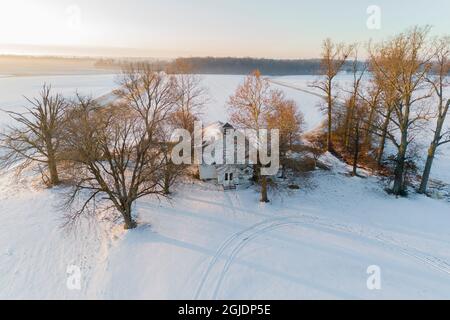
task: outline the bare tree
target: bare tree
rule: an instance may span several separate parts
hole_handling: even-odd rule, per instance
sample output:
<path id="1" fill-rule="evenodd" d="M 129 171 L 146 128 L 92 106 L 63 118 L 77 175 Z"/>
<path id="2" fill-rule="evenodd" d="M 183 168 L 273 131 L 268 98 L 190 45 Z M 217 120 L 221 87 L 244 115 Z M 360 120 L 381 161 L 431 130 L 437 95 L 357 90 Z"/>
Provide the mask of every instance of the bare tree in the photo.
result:
<path id="1" fill-rule="evenodd" d="M 97 110 L 93 105 L 87 104 L 72 110 L 66 129 L 67 136 L 66 147 L 72 151 L 72 158 L 75 168 L 72 179 L 73 185 L 66 204 L 73 206 L 74 200 L 81 199 L 82 205 L 72 211 L 67 215 L 68 223 L 75 221 L 82 214 L 88 212 L 90 203 L 107 198 L 122 216 L 125 224 L 125 229 L 131 229 L 137 226 L 132 214 L 132 205 L 138 199 L 148 195 L 164 196 L 162 185 L 162 172 L 163 160 L 157 144 L 153 143 L 149 138 L 149 133 L 142 119 L 125 106 L 104 107 Z"/>
<path id="2" fill-rule="evenodd" d="M 152 134 L 151 139 L 158 138 L 154 135 L 158 134 L 157 128 L 168 119 L 175 109 L 175 105 L 179 98 L 176 88 L 176 81 L 175 77 L 158 71 L 153 65 L 145 63 L 131 64 L 124 68 L 123 72 L 119 80 L 120 88 L 114 91 L 120 103 L 128 106 L 133 112 L 137 113 L 144 122 L 149 133 Z"/>
<path id="3" fill-rule="evenodd" d="M 172 187 L 185 172 L 188 167 L 184 164 L 175 164 L 172 160 L 172 153 L 173 149 L 177 142 L 172 139 L 172 133 L 175 129 L 179 129 L 169 123 L 165 123 L 159 130 L 159 144 L 162 158 L 163 158 L 162 166 L 163 186 L 163 191 L 165 195 L 170 195 Z"/>
<path id="4" fill-rule="evenodd" d="M 314 83 L 312 86 L 324 92 L 326 99 L 327 125 L 327 150 L 332 152 L 332 135 L 333 113 L 333 108 L 336 97 L 334 93 L 334 79 L 341 70 L 350 54 L 353 49 L 353 46 L 349 46 L 342 43 L 333 43 L 331 39 L 327 38 L 323 43 L 322 48 L 322 60 L 321 65 L 324 78 Z"/>
<path id="5" fill-rule="evenodd" d="M 448 113 L 450 102 L 448 98 L 444 97 L 446 88 L 450 85 L 448 78 L 448 74 L 450 70 L 449 53 L 450 38 L 449 36 L 436 40 L 435 45 L 435 51 L 433 67 L 430 71 L 430 74 L 426 77 L 426 81 L 430 84 L 437 99 L 437 113 L 436 126 L 434 130 L 434 136 L 432 141 L 428 150 L 427 158 L 424 170 L 422 176 L 421 184 L 419 189 L 419 193 L 425 193 L 427 189 L 427 186 L 433 162 L 437 148 L 442 145 L 450 142 L 450 130 L 443 133 L 443 127 Z"/>
<path id="6" fill-rule="evenodd" d="M 343 131 L 344 138 L 343 136 L 344 147 L 348 149 L 350 142 L 350 131 L 354 128 L 353 121 L 356 118 L 359 122 L 359 118 L 360 117 L 356 116 L 358 106 L 360 103 L 361 89 L 363 77 L 367 68 L 366 64 L 363 65 L 363 69 L 360 71 L 358 67 L 359 65 L 357 47 L 354 50 L 354 59 L 352 63 L 352 72 L 353 78 L 352 87 L 349 92 L 349 96 L 346 100 L 345 107 L 345 119 Z"/>
<path id="7" fill-rule="evenodd" d="M 268 127 L 267 120 L 271 110 L 269 105 L 271 92 L 269 84 L 267 80 L 263 78 L 258 70 L 256 70 L 246 78 L 243 84 L 238 87 L 234 95 L 229 98 L 228 104 L 231 115 L 231 122 L 242 128 L 255 130 L 257 133 L 261 129 L 267 129 Z M 269 202 L 267 194 L 267 178 L 265 175 L 261 175 L 261 164 L 258 156 L 258 161 L 254 166 L 255 178 L 261 183 L 261 202 Z"/>
<path id="8" fill-rule="evenodd" d="M 358 103 L 354 105 L 354 110 L 352 115 L 353 119 L 351 122 L 351 126 L 349 135 L 349 139 L 352 145 L 349 148 L 353 155 L 352 171 L 352 175 L 357 176 L 357 171 L 358 165 L 363 148 L 364 137 L 369 133 L 365 131 L 367 120 L 367 114 L 368 116 L 367 108 L 367 104 L 363 103 Z"/>
<path id="9" fill-rule="evenodd" d="M 0 147 L 4 150 L 4 154 L 0 158 L 0 166 L 7 168 L 12 166 L 18 163 L 19 172 L 33 164 L 38 164 L 46 183 L 52 186 L 59 184 L 60 180 L 58 174 L 58 163 L 61 159 L 59 153 L 62 139 L 61 130 L 64 120 L 64 115 L 67 104 L 64 98 L 58 94 L 52 95 L 50 86 L 44 85 L 39 97 L 32 99 L 26 98 L 31 106 L 26 108 L 27 111 L 23 113 L 9 111 L 8 114 L 17 124 L 13 126 L 8 126 L 6 132 L 0 134 Z M 43 172 L 48 170 L 48 176 Z"/>
<path id="10" fill-rule="evenodd" d="M 426 41 L 429 27 L 421 28 L 416 27 L 395 37 L 391 40 L 378 46 L 375 50 L 371 50 L 372 67 L 382 80 L 389 90 L 394 90 L 393 97 L 398 98 L 393 101 L 392 109 L 386 117 L 392 128 L 386 131 L 387 138 L 397 147 L 397 154 L 395 159 L 394 182 L 392 193 L 396 195 L 401 195 L 405 193 L 405 163 L 409 145 L 415 137 L 411 132 L 425 121 L 429 119 L 429 110 L 420 102 L 430 96 L 429 92 L 423 93 L 426 76 L 430 67 L 431 56 L 426 45 Z M 397 136 L 393 130 L 398 132 Z"/>
<path id="11" fill-rule="evenodd" d="M 177 129 L 184 129 L 190 132 L 191 136 L 194 132 L 195 121 L 199 121 L 204 107 L 209 100 L 207 89 L 203 86 L 201 77 L 194 74 L 191 65 L 179 59 L 178 59 L 168 67 L 168 72 L 175 75 L 174 96 L 176 97 L 175 102 L 175 108 L 168 118 L 167 124 L 163 133 L 162 150 L 165 158 L 164 175 L 164 192 L 169 195 L 171 187 L 185 171 L 187 166 L 181 164 L 176 166 L 171 159 L 171 155 L 174 145 L 171 139 L 171 133 Z M 191 155 L 194 151 L 194 145 L 192 141 L 191 148 Z"/>
<path id="12" fill-rule="evenodd" d="M 175 84 L 175 88 L 178 98 L 176 102 L 176 109 L 171 117 L 170 122 L 175 128 L 182 128 L 187 130 L 192 134 L 194 130 L 194 121 L 199 120 L 205 105 L 209 100 L 207 88 L 202 85 L 202 78 L 194 73 L 192 65 L 183 59 L 176 59 L 173 63 L 168 66 L 167 72 L 171 74 L 175 74 L 176 83 Z"/>
<path id="13" fill-rule="evenodd" d="M 202 86 L 201 79 L 199 76 L 192 74 L 178 74 L 176 77 L 176 82 L 175 87 L 178 98 L 176 101 L 176 109 L 172 115 L 170 121 L 173 126 L 177 128 L 182 128 L 187 130 L 192 134 L 194 130 L 194 122 L 199 120 L 205 105 L 208 101 L 208 94 L 206 88 Z"/>
<path id="14" fill-rule="evenodd" d="M 292 149 L 294 145 L 300 142 L 301 134 L 304 121 L 303 114 L 299 111 L 295 101 L 287 99 L 282 91 L 276 90 L 271 92 L 269 103 L 270 109 L 267 118 L 268 129 L 279 129 L 279 147 L 280 161 L 282 165 L 282 175 L 284 178 L 285 168 L 288 163 L 287 154 Z"/>
<path id="15" fill-rule="evenodd" d="M 360 91 L 358 94 L 361 99 L 366 105 L 368 113 L 367 120 L 364 127 L 364 131 L 366 132 L 363 144 L 369 149 L 372 149 L 373 134 L 377 126 L 378 114 L 381 107 L 382 95 L 382 90 L 375 80 L 369 80 L 369 84 L 365 89 Z"/>
<path id="16" fill-rule="evenodd" d="M 382 164 L 385 151 L 386 142 L 389 138 L 388 135 L 390 126 L 394 111 L 395 106 L 401 105 L 401 97 L 397 90 L 391 85 L 387 83 L 380 82 L 382 90 L 381 99 L 382 107 L 377 109 L 380 122 L 377 127 L 380 129 L 378 131 L 380 136 L 377 154 L 377 163 L 380 167 Z"/>
<path id="17" fill-rule="evenodd" d="M 107 199 L 121 213 L 127 230 L 137 227 L 132 212 L 132 206 L 135 201 L 145 196 L 152 195 L 158 197 L 167 197 L 164 187 L 164 169 L 167 161 L 162 148 L 163 138 L 161 134 L 169 116 L 174 109 L 175 102 L 173 77 L 154 71 L 150 65 L 132 65 L 125 70 L 120 81 L 121 87 L 115 93 L 119 98 L 118 102 L 110 106 L 98 109 L 89 104 L 79 103 L 71 113 L 66 133 L 68 149 L 73 153 L 72 161 L 79 167 L 74 178 L 74 187 L 67 203 L 72 204 L 74 200 L 81 196 L 84 200 L 80 209 L 71 212 L 68 221 L 73 221 L 88 209 L 89 204 L 98 199 Z"/>
<path id="18" fill-rule="evenodd" d="M 362 97 L 363 85 L 362 87 L 363 78 L 367 69 L 367 65 L 365 62 L 361 70 L 359 67 L 357 47 L 354 48 L 354 58 L 352 64 L 352 70 L 353 80 L 351 90 L 348 91 L 349 95 L 345 102 L 345 114 L 342 132 L 343 145 L 346 151 L 352 153 L 352 159 L 353 167 L 352 174 L 357 176 L 357 170 L 360 154 L 362 151 L 362 139 L 369 133 L 363 129 L 367 127 L 364 125 L 368 122 L 367 115 L 368 104 Z"/>

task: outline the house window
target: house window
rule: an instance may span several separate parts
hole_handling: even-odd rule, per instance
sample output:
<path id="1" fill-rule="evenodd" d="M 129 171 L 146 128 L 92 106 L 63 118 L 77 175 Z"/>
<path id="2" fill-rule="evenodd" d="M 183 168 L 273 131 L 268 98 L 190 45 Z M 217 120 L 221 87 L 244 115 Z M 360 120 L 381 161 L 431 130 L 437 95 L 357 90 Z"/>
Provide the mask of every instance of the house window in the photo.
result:
<path id="1" fill-rule="evenodd" d="M 225 181 L 228 181 L 228 173 L 225 173 Z"/>
<path id="2" fill-rule="evenodd" d="M 233 179 L 233 172 L 232 174 L 231 172 L 229 178 L 231 182 Z"/>

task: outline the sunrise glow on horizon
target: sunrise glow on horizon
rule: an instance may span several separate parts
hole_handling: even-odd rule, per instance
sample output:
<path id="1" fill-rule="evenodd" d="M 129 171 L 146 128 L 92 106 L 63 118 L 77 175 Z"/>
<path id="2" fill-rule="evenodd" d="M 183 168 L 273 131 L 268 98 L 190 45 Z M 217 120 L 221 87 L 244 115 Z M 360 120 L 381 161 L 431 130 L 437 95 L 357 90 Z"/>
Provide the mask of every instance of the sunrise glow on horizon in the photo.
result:
<path id="1" fill-rule="evenodd" d="M 346 42 L 365 42 L 371 39 L 379 39 L 402 31 L 411 26 L 428 24 L 433 26 L 433 33 L 438 35 L 450 30 L 450 23 L 446 16 L 450 9 L 450 3 L 445 0 L 435 1 L 434 6 L 437 10 L 430 10 L 429 5 L 422 1 L 365 1 L 329 2 L 326 6 L 317 2 L 288 0 L 284 1 L 240 1 L 236 0 L 220 1 L 195 0 L 191 1 L 134 0 L 126 2 L 115 0 L 110 1 L 64 0 L 2 0 L 0 14 L 0 54 L 42 54 L 94 56 L 141 56 L 164 57 L 191 56 L 246 56 L 276 58 L 309 58 L 318 56 L 322 40 L 327 37 Z M 371 5 L 377 5 L 381 10 L 381 28 L 376 30 L 367 29 L 366 22 L 368 18 L 367 8 Z"/>

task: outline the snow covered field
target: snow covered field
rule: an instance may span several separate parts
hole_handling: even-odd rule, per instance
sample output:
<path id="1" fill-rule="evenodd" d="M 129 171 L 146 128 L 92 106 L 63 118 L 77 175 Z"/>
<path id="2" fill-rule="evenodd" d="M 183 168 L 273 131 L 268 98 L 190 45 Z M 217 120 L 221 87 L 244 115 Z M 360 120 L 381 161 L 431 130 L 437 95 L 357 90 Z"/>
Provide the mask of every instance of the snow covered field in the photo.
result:
<path id="1" fill-rule="evenodd" d="M 257 190 L 249 189 L 224 192 L 207 183 L 183 183 L 177 189 L 171 200 L 159 202 L 151 198 L 140 200 L 136 206 L 140 227 L 128 233 L 106 221 L 85 223 L 73 234 L 59 229 L 62 214 L 57 205 L 61 188 L 41 189 L 38 177 L 24 177 L 18 182 L 13 181 L 11 173 L 0 174 L 0 298 L 65 299 L 127 298 L 146 299 L 238 299 L 363 298 L 450 298 L 450 202 L 413 195 L 407 199 L 395 199 L 387 195 L 376 178 L 350 178 L 344 174 L 349 169 L 330 155 L 325 155 L 323 160 L 334 166 L 332 171 L 317 171 L 308 180 L 309 187 L 298 191 L 282 192 L 272 196 L 272 203 L 259 204 Z M 45 81 L 66 95 L 72 94 L 77 88 L 80 92 L 97 96 L 105 94 L 115 87 L 113 75 L 0 78 L 0 109 L 18 108 L 23 102 L 22 95 L 33 96 Z M 204 113 L 204 121 L 226 120 L 225 101 L 243 79 L 239 76 L 212 76 L 203 76 L 212 98 Z M 316 107 L 321 98 L 293 88 L 277 85 L 296 101 L 304 114 L 308 130 L 313 129 L 321 122 L 322 116 Z M 450 183 L 450 149 L 446 148 L 439 157 L 432 175 Z M 381 290 L 367 289 L 367 268 L 374 265 L 381 269 Z M 66 283 L 72 275 L 66 272 L 71 265 L 81 270 L 81 289 L 70 290 Z M 273 79 L 307 89 L 311 77 L 298 76 Z M 4 124 L 6 118 L 2 114 L 0 121 Z"/>
<path id="2" fill-rule="evenodd" d="M 57 92 L 69 97 L 73 96 L 76 91 L 85 95 L 100 96 L 109 93 L 116 85 L 115 80 L 117 75 L 93 75 L 47 76 L 28 76 L 20 77 L 8 76 L 2 77 L 0 74 L 0 110 L 20 110 L 21 106 L 26 105 L 26 101 L 24 97 L 32 98 L 38 95 L 44 83 L 51 85 L 55 93 Z M 3 123 L 7 117 L 3 111 L 0 115 L 0 123 Z"/>

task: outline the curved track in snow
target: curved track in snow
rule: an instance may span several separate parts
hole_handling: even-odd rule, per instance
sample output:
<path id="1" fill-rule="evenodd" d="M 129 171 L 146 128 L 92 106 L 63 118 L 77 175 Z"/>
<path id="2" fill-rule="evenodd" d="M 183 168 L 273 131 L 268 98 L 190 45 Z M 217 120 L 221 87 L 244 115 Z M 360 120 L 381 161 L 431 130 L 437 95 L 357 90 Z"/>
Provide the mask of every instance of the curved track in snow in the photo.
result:
<path id="1" fill-rule="evenodd" d="M 317 217 L 305 215 L 287 216 L 270 219 L 260 222 L 232 235 L 221 244 L 219 248 L 211 259 L 202 277 L 194 297 L 195 300 L 200 299 L 217 299 L 223 282 L 226 276 L 228 271 L 239 254 L 252 240 L 269 232 L 283 227 L 299 225 L 321 227 L 325 229 L 349 234 L 382 243 L 387 249 L 397 252 L 406 256 L 437 271 L 450 275 L 450 264 L 442 259 L 430 255 L 397 240 L 385 237 L 382 233 L 377 233 L 366 230 L 362 231 L 358 231 L 351 227 L 346 225 L 322 221 Z M 218 274 L 214 275 L 215 269 L 218 269 Z M 223 260 L 223 264 L 218 264 Z"/>

